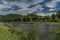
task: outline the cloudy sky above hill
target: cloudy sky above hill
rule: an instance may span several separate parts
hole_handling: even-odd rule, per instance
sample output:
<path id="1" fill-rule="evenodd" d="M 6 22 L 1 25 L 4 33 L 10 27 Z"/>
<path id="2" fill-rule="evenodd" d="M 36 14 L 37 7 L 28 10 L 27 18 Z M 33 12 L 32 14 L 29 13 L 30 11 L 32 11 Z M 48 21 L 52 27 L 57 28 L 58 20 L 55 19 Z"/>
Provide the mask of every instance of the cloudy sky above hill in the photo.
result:
<path id="1" fill-rule="evenodd" d="M 3 14 L 4 15 L 5 14 L 14 13 L 26 15 L 27 14 L 34 13 L 39 15 L 42 14 L 42 15 L 45 14 L 49 14 L 56 13 L 56 11 L 60 9 L 60 0 L 0 0 L 0 15 Z"/>

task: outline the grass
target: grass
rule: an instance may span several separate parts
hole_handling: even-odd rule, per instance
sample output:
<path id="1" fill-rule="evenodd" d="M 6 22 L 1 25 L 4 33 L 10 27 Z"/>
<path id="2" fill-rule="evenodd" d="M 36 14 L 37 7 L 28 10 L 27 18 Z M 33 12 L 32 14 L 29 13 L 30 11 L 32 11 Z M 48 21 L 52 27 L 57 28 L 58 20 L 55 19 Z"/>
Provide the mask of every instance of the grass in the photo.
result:
<path id="1" fill-rule="evenodd" d="M 40 40 L 37 36 L 36 34 L 37 30 L 36 32 L 35 27 L 32 27 L 31 31 L 28 33 L 27 33 L 20 28 L 16 28 L 11 25 L 13 24 L 7 25 L 2 24 L 4 23 L 0 23 L 0 40 Z M 55 36 L 55 40 L 60 40 L 60 26 L 58 27 L 57 27 L 50 32 L 51 34 Z M 51 24 L 48 22 L 44 23 L 45 24 L 49 24 L 47 23 Z M 57 22 L 56 24 L 60 24 L 60 21 L 59 23 Z M 53 23 L 54 25 L 55 21 L 54 23 L 52 22 L 50 22 Z"/>
<path id="2" fill-rule="evenodd" d="M 55 27 L 52 31 L 51 29 L 50 33 L 54 36 L 54 40 L 60 40 L 60 26 Z"/>
<path id="3" fill-rule="evenodd" d="M 36 32 L 34 28 L 33 27 L 30 33 L 27 33 L 23 31 L 24 30 L 17 28 L 12 27 L 14 26 L 10 27 L 10 25 L 5 25 L 2 23 L 0 23 L 0 40 L 37 40 L 35 32 Z"/>
<path id="4" fill-rule="evenodd" d="M 60 24 L 60 22 L 23 22 L 21 23 L 32 24 Z"/>

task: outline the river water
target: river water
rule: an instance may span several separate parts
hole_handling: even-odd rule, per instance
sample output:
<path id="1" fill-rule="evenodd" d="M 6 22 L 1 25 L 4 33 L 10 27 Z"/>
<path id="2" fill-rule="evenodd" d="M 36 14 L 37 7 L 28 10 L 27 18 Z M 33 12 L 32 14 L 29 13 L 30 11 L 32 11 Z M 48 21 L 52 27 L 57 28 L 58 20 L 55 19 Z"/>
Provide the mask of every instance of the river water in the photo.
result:
<path id="1" fill-rule="evenodd" d="M 13 22 L 11 23 L 14 27 L 18 27 L 21 28 L 25 31 L 29 32 L 32 28 L 33 27 L 35 27 L 37 31 L 37 34 L 40 39 L 41 40 L 54 40 L 54 39 L 53 35 L 49 34 L 49 31 L 53 30 L 55 27 L 60 26 L 56 24 L 24 24 L 15 22 L 14 24 Z M 7 24 L 11 24 L 9 23 L 4 23 Z"/>

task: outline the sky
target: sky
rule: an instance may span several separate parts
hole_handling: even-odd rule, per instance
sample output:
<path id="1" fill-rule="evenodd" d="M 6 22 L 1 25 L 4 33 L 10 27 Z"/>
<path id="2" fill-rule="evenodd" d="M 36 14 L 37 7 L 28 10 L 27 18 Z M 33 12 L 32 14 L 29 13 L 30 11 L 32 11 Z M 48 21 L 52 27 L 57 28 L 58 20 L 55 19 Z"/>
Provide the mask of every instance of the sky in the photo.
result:
<path id="1" fill-rule="evenodd" d="M 60 10 L 60 0 L 0 0 L 0 15 L 10 14 L 14 13 L 13 14 L 17 13 L 15 14 L 20 14 L 25 15 L 33 13 L 33 14 L 42 15 L 47 15 L 56 14 L 57 11 Z"/>

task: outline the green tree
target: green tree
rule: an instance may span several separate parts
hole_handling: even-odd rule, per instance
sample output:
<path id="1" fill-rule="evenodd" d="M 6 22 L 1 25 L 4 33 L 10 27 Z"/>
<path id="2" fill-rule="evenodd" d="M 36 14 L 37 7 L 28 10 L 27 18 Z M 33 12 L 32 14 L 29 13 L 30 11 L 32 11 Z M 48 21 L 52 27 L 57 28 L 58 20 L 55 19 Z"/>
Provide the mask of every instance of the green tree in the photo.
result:
<path id="1" fill-rule="evenodd" d="M 23 19 L 22 20 L 23 16 L 22 15 L 16 14 L 7 14 L 9 15 L 4 15 L 2 18 L 2 20 L 7 22 L 8 21 L 22 21 Z"/>
<path id="2" fill-rule="evenodd" d="M 36 20 L 38 16 L 35 14 L 30 14 L 26 16 L 30 19 L 30 22 L 35 21 L 36 21 Z"/>
<path id="3" fill-rule="evenodd" d="M 58 10 L 56 15 L 58 19 L 59 17 L 60 19 L 60 10 Z"/>
<path id="4" fill-rule="evenodd" d="M 50 16 L 46 16 L 42 19 L 44 19 L 44 21 L 50 21 Z"/>
<path id="5" fill-rule="evenodd" d="M 54 21 L 56 19 L 56 15 L 54 14 L 52 14 L 51 17 Z"/>

